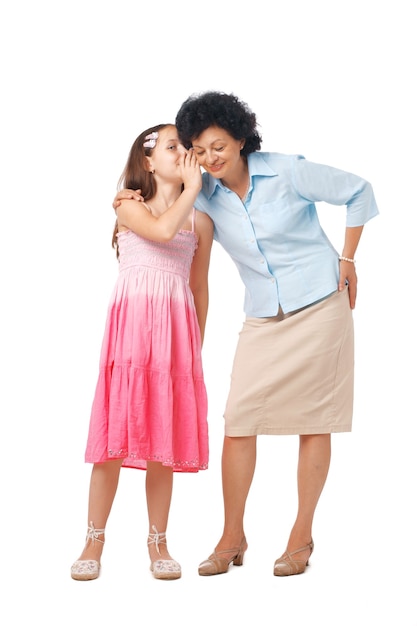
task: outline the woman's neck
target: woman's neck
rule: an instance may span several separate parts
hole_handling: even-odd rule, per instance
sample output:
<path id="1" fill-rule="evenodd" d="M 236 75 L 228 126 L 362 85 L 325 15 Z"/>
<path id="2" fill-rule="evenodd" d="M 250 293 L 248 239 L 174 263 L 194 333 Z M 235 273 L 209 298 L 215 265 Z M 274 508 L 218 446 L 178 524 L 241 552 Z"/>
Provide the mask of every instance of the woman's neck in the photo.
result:
<path id="1" fill-rule="evenodd" d="M 249 177 L 248 166 L 246 158 L 242 157 L 239 162 L 236 166 L 235 171 L 233 172 L 226 178 L 221 179 L 222 184 L 233 191 L 243 200 L 247 194 L 249 187 L 250 179 Z"/>

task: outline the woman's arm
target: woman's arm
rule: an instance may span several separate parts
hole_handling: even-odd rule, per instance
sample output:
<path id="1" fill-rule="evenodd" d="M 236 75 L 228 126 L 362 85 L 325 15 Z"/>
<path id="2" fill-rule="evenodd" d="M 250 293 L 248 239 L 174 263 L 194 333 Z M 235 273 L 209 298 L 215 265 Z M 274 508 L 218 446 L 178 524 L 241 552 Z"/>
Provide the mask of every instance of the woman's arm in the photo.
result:
<path id="1" fill-rule="evenodd" d="M 203 344 L 208 308 L 209 299 L 208 286 L 208 275 L 211 251 L 213 239 L 213 223 L 210 217 L 204 213 L 196 211 L 195 222 L 196 228 L 196 232 L 199 238 L 198 247 L 195 253 L 191 267 L 190 276 L 190 287 L 194 297 L 195 306 L 200 330 L 202 344 Z"/>
<path id="2" fill-rule="evenodd" d="M 350 305 L 353 310 L 355 307 L 357 292 L 357 275 L 354 261 L 355 255 L 362 233 L 364 226 L 359 226 L 357 227 L 347 227 L 345 233 L 345 241 L 339 264 L 340 269 L 339 276 L 339 291 L 343 291 L 346 286 L 348 286 Z"/>
<path id="3" fill-rule="evenodd" d="M 112 205 L 115 212 L 120 205 L 122 200 L 131 199 L 137 201 L 143 202 L 144 198 L 141 194 L 141 189 L 136 190 L 124 189 L 120 189 L 117 193 L 113 201 Z"/>

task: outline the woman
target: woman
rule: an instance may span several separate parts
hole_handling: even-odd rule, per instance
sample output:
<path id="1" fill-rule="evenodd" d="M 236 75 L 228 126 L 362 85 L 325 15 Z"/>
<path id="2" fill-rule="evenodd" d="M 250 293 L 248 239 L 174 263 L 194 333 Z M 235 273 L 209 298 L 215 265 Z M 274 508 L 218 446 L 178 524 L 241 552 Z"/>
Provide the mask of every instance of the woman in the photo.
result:
<path id="1" fill-rule="evenodd" d="M 353 398 L 353 310 L 356 301 L 357 281 L 354 258 L 365 223 L 379 213 L 371 185 L 360 177 L 331 167 L 310 162 L 302 156 L 260 152 L 261 141 L 255 114 L 233 94 L 208 92 L 188 97 L 175 118 L 180 139 L 187 148 L 192 147 L 200 165 L 204 168 L 203 185 L 195 204 L 196 208 L 210 216 L 214 224 L 214 236 L 235 262 L 245 286 L 245 319 L 234 359 L 230 390 L 225 411 L 225 433 L 222 458 L 224 509 L 224 531 L 212 555 L 199 566 L 200 576 L 227 573 L 231 563 L 241 566 L 247 546 L 244 529 L 245 506 L 255 469 L 257 435 L 299 435 L 298 488 L 298 511 L 284 553 L 274 562 L 274 576 L 287 576 L 304 572 L 314 547 L 312 533 L 314 514 L 328 474 L 331 450 L 331 433 L 351 431 Z M 336 205 L 346 205 L 346 229 L 343 249 L 339 256 L 322 229 L 318 219 L 315 203 L 321 201 Z"/>

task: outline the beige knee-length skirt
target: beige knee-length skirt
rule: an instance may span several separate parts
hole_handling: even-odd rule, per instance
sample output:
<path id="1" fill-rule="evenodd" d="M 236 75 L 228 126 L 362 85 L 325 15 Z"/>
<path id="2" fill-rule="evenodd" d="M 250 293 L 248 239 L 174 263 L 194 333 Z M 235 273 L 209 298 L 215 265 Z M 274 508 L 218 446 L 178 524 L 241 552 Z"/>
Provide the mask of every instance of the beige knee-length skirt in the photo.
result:
<path id="1" fill-rule="evenodd" d="M 240 333 L 231 375 L 231 384 L 225 411 L 225 435 L 230 436 L 305 434 L 320 434 L 352 431 L 354 372 L 354 334 L 352 310 L 349 303 L 348 290 L 346 289 L 288 316 L 279 315 L 271 318 L 246 318 Z"/>

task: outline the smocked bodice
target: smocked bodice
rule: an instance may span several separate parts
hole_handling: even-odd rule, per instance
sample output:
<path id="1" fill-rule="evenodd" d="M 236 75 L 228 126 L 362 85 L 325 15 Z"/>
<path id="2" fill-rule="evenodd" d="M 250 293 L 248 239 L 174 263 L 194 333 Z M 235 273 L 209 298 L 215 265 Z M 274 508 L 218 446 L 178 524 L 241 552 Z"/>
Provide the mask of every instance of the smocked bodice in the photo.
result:
<path id="1" fill-rule="evenodd" d="M 187 280 L 188 278 L 192 261 L 197 245 L 197 238 L 195 233 L 191 231 L 181 230 L 173 239 L 168 242 L 157 242 L 146 239 L 137 235 L 131 231 L 123 231 L 118 234 L 119 258 L 119 272 L 134 267 L 152 268 L 158 270 L 172 272 L 180 275 Z"/>

